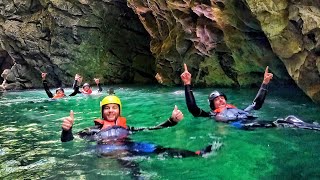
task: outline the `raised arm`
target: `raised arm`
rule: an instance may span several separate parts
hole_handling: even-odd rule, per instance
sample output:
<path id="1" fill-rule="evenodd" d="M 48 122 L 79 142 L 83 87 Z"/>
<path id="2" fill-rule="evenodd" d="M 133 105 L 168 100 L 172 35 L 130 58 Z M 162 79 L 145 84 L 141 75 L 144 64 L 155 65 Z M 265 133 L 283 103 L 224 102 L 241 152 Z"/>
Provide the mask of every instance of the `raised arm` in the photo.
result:
<path id="1" fill-rule="evenodd" d="M 98 78 L 94 78 L 95 83 L 96 83 L 98 88 L 98 92 L 102 92 L 102 88 L 100 84 L 100 80 Z"/>
<path id="2" fill-rule="evenodd" d="M 73 85 L 73 89 L 76 90 L 74 89 L 79 89 L 79 87 L 78 83 L 81 83 L 82 81 L 82 77 L 78 74 L 76 74 L 75 77 Z"/>
<path id="3" fill-rule="evenodd" d="M 46 93 L 49 98 L 52 98 L 53 96 L 53 94 L 51 93 L 47 84 L 48 82 L 47 83 L 46 77 L 47 73 L 43 73 L 41 74 L 43 86 Z"/>
<path id="4" fill-rule="evenodd" d="M 79 85 L 77 84 L 82 82 L 82 77 L 78 74 L 76 74 L 75 77 L 73 84 L 73 86 L 72 86 L 74 91 L 68 96 L 74 96 L 78 94 L 79 93 L 81 93 L 79 89 L 80 89 Z"/>
<path id="5" fill-rule="evenodd" d="M 74 113 L 71 109 L 69 117 L 65 117 L 63 121 L 62 126 L 61 141 L 64 142 L 72 141 L 74 138 L 74 136 L 72 132 L 72 127 L 74 123 L 75 118 L 74 117 Z M 81 138 L 86 140 L 93 141 L 97 140 L 97 136 L 95 136 L 100 130 L 101 129 L 101 125 L 97 125 L 90 127 L 86 128 L 81 131 L 76 133 L 75 136 L 77 136 Z"/>
<path id="6" fill-rule="evenodd" d="M 253 101 L 252 105 L 251 105 L 244 110 L 246 111 L 250 111 L 252 109 L 257 110 L 261 108 L 263 104 L 267 94 L 268 90 L 268 85 L 273 76 L 273 74 L 268 72 L 268 65 L 265 70 L 263 82 L 256 96 Z"/>
<path id="7" fill-rule="evenodd" d="M 196 103 L 191 87 L 191 75 L 188 71 L 187 66 L 188 65 L 184 64 L 184 71 L 180 76 L 182 80 L 184 83 L 185 88 L 185 92 L 186 104 L 188 108 L 188 111 L 195 117 L 209 117 L 209 113 L 199 108 Z"/>
<path id="8" fill-rule="evenodd" d="M 179 110 L 177 106 L 175 106 L 171 116 L 169 119 L 158 125 L 150 127 L 141 127 L 135 128 L 137 127 L 132 127 L 128 126 L 128 129 L 131 131 L 139 131 L 150 130 L 154 130 L 166 128 L 174 126 L 180 121 L 183 119 L 183 113 Z"/>

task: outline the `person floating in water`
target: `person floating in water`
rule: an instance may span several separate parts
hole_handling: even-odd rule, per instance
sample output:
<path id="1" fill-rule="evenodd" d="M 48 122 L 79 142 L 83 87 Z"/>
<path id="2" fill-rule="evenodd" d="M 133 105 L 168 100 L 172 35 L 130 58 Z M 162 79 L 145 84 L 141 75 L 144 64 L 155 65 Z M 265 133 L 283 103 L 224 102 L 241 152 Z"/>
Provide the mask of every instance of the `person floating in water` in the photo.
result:
<path id="1" fill-rule="evenodd" d="M 49 89 L 48 85 L 47 85 L 48 83 L 46 79 L 46 77 L 47 73 L 41 73 L 43 85 L 45 91 L 48 97 L 54 99 L 58 99 L 66 97 L 65 92 L 64 94 L 64 89 L 60 87 L 56 89 L 56 91 L 54 95 L 53 95 Z M 74 92 L 69 95 L 70 96 L 74 96 L 78 93 Z"/>
<path id="2" fill-rule="evenodd" d="M 244 109 L 239 109 L 235 106 L 227 103 L 227 96 L 223 93 L 216 90 L 211 93 L 208 98 L 209 105 L 211 110 L 209 112 L 199 108 L 196 103 L 191 87 L 191 75 L 189 72 L 186 64 L 184 64 L 184 71 L 181 75 L 181 80 L 183 81 L 185 88 L 185 92 L 186 104 L 190 113 L 195 117 L 210 117 L 215 119 L 216 121 L 221 122 L 230 123 L 237 128 L 249 130 L 253 128 L 260 127 L 289 127 L 320 130 L 320 126 L 316 124 L 305 123 L 305 122 L 292 115 L 287 117 L 283 119 L 279 119 L 275 121 L 258 121 L 253 114 L 253 110 L 259 110 L 262 106 L 266 97 L 268 90 L 268 85 L 272 78 L 273 78 L 273 74 L 268 71 L 268 65 L 266 68 L 264 74 L 264 78 L 261 86 L 256 96 L 253 101 L 253 103 Z"/>
<path id="3" fill-rule="evenodd" d="M 122 108 L 121 102 L 119 98 L 113 94 L 107 96 L 100 102 L 101 114 L 102 119 L 98 119 L 94 120 L 95 126 L 87 128 L 75 134 L 79 137 L 88 140 L 97 142 L 97 150 L 98 154 L 107 156 L 119 152 L 121 154 L 125 153 L 129 155 L 159 154 L 166 154 L 170 156 L 186 157 L 193 156 L 200 156 L 206 154 L 217 148 L 222 144 L 218 143 L 208 146 L 202 150 L 194 152 L 194 151 L 170 148 L 166 148 L 161 146 L 149 143 L 131 141 L 128 136 L 133 132 L 148 130 L 155 130 L 174 126 L 183 119 L 183 114 L 176 105 L 170 118 L 164 122 L 156 126 L 150 127 L 138 127 L 128 126 L 126 123 L 126 118 L 121 116 Z M 67 142 L 73 140 L 74 138 L 72 131 L 72 127 L 75 119 L 73 111 L 69 111 L 71 116 L 64 118 L 62 125 L 61 142 Z"/>
<path id="4" fill-rule="evenodd" d="M 92 89 L 89 83 L 84 83 L 81 90 L 80 89 L 79 85 L 77 84 L 81 84 L 82 80 L 82 78 L 78 73 L 77 75 L 76 73 L 75 78 L 73 85 L 73 88 L 76 93 L 80 93 L 86 95 L 88 95 L 92 94 Z M 94 78 L 94 80 L 98 88 L 98 92 L 102 92 L 102 88 L 100 84 L 100 80 L 98 78 Z"/>

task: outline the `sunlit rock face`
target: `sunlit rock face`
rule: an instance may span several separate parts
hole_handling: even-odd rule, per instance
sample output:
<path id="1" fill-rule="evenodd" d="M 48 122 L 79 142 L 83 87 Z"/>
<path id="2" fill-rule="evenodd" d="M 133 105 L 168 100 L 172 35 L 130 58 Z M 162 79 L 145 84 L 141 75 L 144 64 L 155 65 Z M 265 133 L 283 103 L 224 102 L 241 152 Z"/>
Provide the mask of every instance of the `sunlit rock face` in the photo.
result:
<path id="1" fill-rule="evenodd" d="M 157 65 L 157 72 L 162 78 L 164 84 L 175 84 L 180 83 L 180 75 L 183 62 L 187 64 L 192 73 L 194 84 L 210 86 L 245 86 L 262 83 L 262 73 L 267 65 L 279 80 L 288 80 L 289 78 L 284 65 L 272 50 L 268 41 L 261 28 L 259 23 L 250 12 L 245 2 L 236 0 L 232 1 L 197 1 L 185 0 L 181 1 L 151 0 L 128 0 L 128 4 L 135 12 L 139 17 L 144 26 L 151 37 L 151 51 L 155 54 Z"/>
<path id="2" fill-rule="evenodd" d="M 88 82 L 92 82 L 93 77 L 99 77 L 103 83 L 153 83 L 157 81 L 165 85 L 181 85 L 180 75 L 183 70 L 183 62 L 187 64 L 193 79 L 192 83 L 199 86 L 230 87 L 240 87 L 257 86 L 262 82 L 264 69 L 267 65 L 274 75 L 272 85 L 295 84 L 316 102 L 320 103 L 320 79 L 319 75 L 320 65 L 319 56 L 320 52 L 319 43 L 320 32 L 319 27 L 320 2 L 313 0 L 280 0 L 276 1 L 264 0 L 129 0 L 77 0 L 73 1 L 51 0 L 26 0 L 16 1 L 2 0 L 0 4 L 0 87 L 7 89 L 17 89 L 41 87 L 40 72 L 48 72 L 49 86 L 70 86 L 75 73 L 80 73 Z"/>
<path id="3" fill-rule="evenodd" d="M 128 8 L 125 0 L 109 1 L 83 0 L 74 1 L 56 0 L 22 0 L 18 1 L 4 0 L 0 2 L 0 67 L 1 73 L 6 69 L 11 69 L 6 76 L 6 85 L 7 89 L 19 89 L 41 87 L 41 72 L 48 72 L 47 78 L 50 86 L 71 86 L 74 75 L 79 72 L 84 78 L 84 81 L 92 83 L 94 77 L 100 78 L 102 83 L 143 82 L 143 83 L 154 82 L 155 68 L 155 61 L 149 49 L 149 44 L 150 40 L 147 33 L 132 10 Z M 1 83 L 4 79 L 0 77 Z"/>
<path id="4" fill-rule="evenodd" d="M 320 24 L 320 1 L 308 0 L 301 0 L 297 1 L 293 0 L 289 1 L 285 0 L 281 1 L 259 0 L 247 0 L 248 5 L 255 16 L 259 21 L 263 30 L 267 37 L 271 45 L 273 51 L 283 62 L 289 74 L 299 87 L 310 97 L 316 102 L 320 103 Z"/>
<path id="5" fill-rule="evenodd" d="M 267 0 L 200 0 L 196 1 L 186 0 L 177 1 L 173 0 L 128 0 L 128 4 L 138 16 L 151 38 L 150 49 L 156 58 L 157 70 L 157 78 L 164 84 L 180 84 L 179 76 L 182 71 L 182 64 L 186 62 L 193 77 L 193 84 L 208 86 L 248 86 L 260 84 L 262 80 L 264 68 L 268 65 L 275 76 L 273 84 L 295 83 L 316 102 L 320 102 L 319 62 L 319 1 L 294 1 L 280 0 L 275 2 Z"/>

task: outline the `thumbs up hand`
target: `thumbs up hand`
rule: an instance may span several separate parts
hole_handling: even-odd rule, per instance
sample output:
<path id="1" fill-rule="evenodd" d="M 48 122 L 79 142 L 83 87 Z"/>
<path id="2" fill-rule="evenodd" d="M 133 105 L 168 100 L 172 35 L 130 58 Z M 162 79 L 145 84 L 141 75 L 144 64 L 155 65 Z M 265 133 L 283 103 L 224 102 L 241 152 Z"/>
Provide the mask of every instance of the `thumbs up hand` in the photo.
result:
<path id="1" fill-rule="evenodd" d="M 178 122 L 182 120 L 183 118 L 183 113 L 179 110 L 177 106 L 175 105 L 174 109 L 172 113 L 171 119 L 176 122 Z"/>
<path id="2" fill-rule="evenodd" d="M 191 74 L 189 72 L 186 64 L 184 64 L 184 72 L 180 75 L 181 79 L 184 83 L 184 85 L 190 85 L 191 83 Z"/>
<path id="3" fill-rule="evenodd" d="M 70 114 L 70 116 L 69 117 L 65 117 L 62 124 L 62 129 L 66 131 L 70 130 L 70 129 L 72 126 L 74 122 L 74 113 L 71 109 Z"/>

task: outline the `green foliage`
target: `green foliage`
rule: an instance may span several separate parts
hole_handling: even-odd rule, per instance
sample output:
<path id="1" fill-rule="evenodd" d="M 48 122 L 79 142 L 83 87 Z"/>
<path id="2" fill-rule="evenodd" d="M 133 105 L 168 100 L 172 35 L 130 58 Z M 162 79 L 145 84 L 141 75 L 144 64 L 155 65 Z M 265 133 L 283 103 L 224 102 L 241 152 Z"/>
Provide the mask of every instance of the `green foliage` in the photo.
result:
<path id="1" fill-rule="evenodd" d="M 108 70 L 104 67 L 107 65 L 103 62 L 108 58 L 105 49 L 105 43 L 101 37 L 100 39 L 98 35 L 94 36 L 91 36 L 91 37 L 90 41 L 85 41 L 81 43 L 78 50 L 75 55 L 75 66 L 74 66 L 72 71 L 74 74 L 78 73 L 80 74 L 86 79 L 90 81 L 95 77 L 102 77 L 102 75 Z"/>

